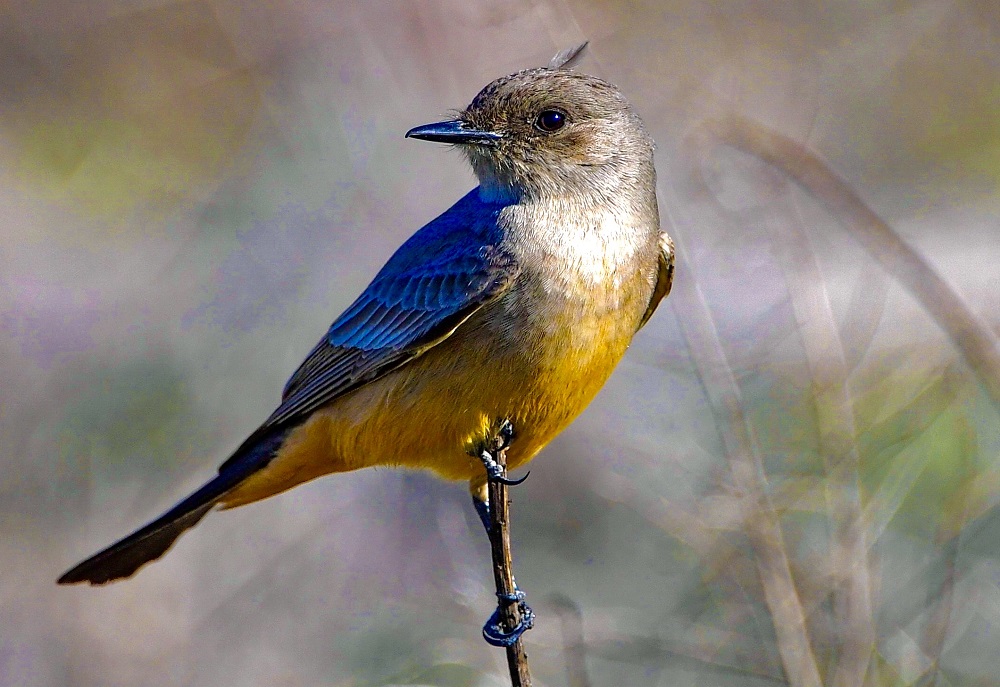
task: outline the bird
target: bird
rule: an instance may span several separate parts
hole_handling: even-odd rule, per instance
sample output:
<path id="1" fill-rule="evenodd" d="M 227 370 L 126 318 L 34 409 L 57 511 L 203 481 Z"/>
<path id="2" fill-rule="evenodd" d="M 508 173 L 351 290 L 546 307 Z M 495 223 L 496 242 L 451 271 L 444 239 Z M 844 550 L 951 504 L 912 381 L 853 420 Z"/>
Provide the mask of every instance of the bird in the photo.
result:
<path id="1" fill-rule="evenodd" d="M 507 468 L 514 470 L 529 462 L 591 402 L 672 286 L 674 256 L 672 240 L 660 227 L 655 187 L 654 143 L 635 110 L 616 85 L 568 67 L 572 51 L 563 51 L 544 67 L 523 70 L 488 83 L 455 118 L 410 129 L 405 137 L 449 144 L 464 152 L 479 185 L 405 241 L 353 303 L 332 324 L 285 385 L 277 408 L 221 465 L 210 480 L 155 520 L 67 571 L 57 583 L 101 585 L 129 577 L 167 552 L 182 533 L 196 525 L 210 511 L 253 503 L 324 475 L 376 466 L 426 468 L 447 479 L 467 481 L 476 509 L 489 527 L 488 481 L 481 450 L 498 431 L 517 431 L 507 451 Z"/>

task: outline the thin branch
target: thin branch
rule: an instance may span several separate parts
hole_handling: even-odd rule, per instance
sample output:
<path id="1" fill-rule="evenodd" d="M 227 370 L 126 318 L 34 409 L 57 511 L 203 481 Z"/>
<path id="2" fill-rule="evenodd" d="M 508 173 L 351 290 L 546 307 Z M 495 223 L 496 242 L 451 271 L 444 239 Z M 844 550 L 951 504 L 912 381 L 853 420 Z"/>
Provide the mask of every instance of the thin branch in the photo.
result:
<path id="1" fill-rule="evenodd" d="M 845 226 L 852 237 L 917 299 L 949 337 L 965 361 L 975 373 L 996 407 L 1000 410 L 1000 346 L 990 325 L 970 308 L 958 292 L 947 282 L 877 214 L 871 210 L 854 190 L 806 146 L 744 117 L 732 115 L 708 123 L 704 130 L 731 146 L 758 157 L 780 169 L 810 194 L 825 205 L 832 215 Z"/>
<path id="2" fill-rule="evenodd" d="M 501 479 L 490 479 L 489 484 L 489 498 L 491 521 L 489 533 L 496 590 L 499 599 L 512 599 L 517 592 L 512 570 L 512 559 L 510 537 L 509 486 Z M 525 650 L 519 636 L 514 643 L 506 647 L 506 655 L 512 683 L 512 687 L 531 687 L 532 683 Z M 518 603 L 501 603 L 501 617 L 504 632 L 510 632 L 521 623 L 521 615 Z M 501 478 L 506 478 L 506 447 L 495 451 L 494 459 L 501 469 Z M 496 445 L 503 444 L 498 438 Z"/>
<path id="3" fill-rule="evenodd" d="M 711 405 L 724 445 L 734 487 L 739 494 L 753 504 L 755 515 L 746 522 L 746 535 L 750 541 L 758 573 L 772 620 L 784 671 L 791 687 L 821 687 L 822 683 L 810 640 L 803 607 L 792 575 L 778 516 L 768 493 L 765 473 L 752 426 L 744 413 L 740 390 L 725 354 L 709 308 L 697 284 L 694 270 L 688 264 L 677 234 L 677 272 L 681 277 L 675 281 L 673 307 L 681 309 L 678 317 L 687 346 Z M 668 200 L 667 209 L 676 206 Z"/>
<path id="4" fill-rule="evenodd" d="M 818 441 L 827 476 L 825 493 L 832 527 L 831 571 L 834 575 L 834 610 L 837 621 L 839 654 L 831 685 L 835 687 L 860 687 L 864 682 L 875 641 L 870 563 L 864 516 L 860 495 L 859 466 L 860 461 L 847 366 L 838 328 L 816 258 L 798 221 L 793 220 L 770 228 L 775 253 L 783 268 L 812 380 L 812 399 L 817 415 Z"/>
<path id="5" fill-rule="evenodd" d="M 788 176 L 826 207 L 868 254 L 911 293 L 949 337 L 996 407 L 1000 410 L 1000 344 L 990 325 L 969 307 L 960 294 L 863 201 L 855 191 L 806 146 L 744 117 L 732 115 L 712 121 L 702 129 L 711 137 L 764 160 Z M 857 447 L 848 443 L 854 433 L 847 393 L 847 366 L 841 346 L 834 350 L 838 332 L 824 299 L 801 328 L 812 375 L 823 443 L 832 439 L 834 445 L 823 449 L 828 472 L 834 479 L 830 493 L 835 532 L 835 549 L 841 559 L 834 572 L 848 584 L 837 604 L 842 626 L 841 651 L 833 686 L 862 685 L 874 640 L 871 589 L 867 560 L 866 532 L 857 494 Z M 924 638 L 924 650 L 936 661 L 943 645 L 950 612 L 954 570 L 954 553 L 950 551 L 948 572 Z M 805 243 L 798 228 L 789 245 L 787 235 L 776 236 L 774 244 L 787 254 L 786 273 L 799 283 L 790 286 L 793 306 L 802 321 L 810 284 L 788 267 L 793 264 L 815 269 L 815 260 L 794 248 Z M 821 337 L 806 322 L 826 330 Z"/>
<path id="6" fill-rule="evenodd" d="M 939 666 L 950 627 L 954 603 L 955 589 L 959 577 L 958 560 L 961 548 L 963 531 L 962 525 L 970 520 L 972 498 L 962 498 L 962 515 L 951 522 L 939 524 L 937 542 L 943 545 L 945 574 L 938 589 L 928 595 L 928 605 L 931 609 L 920 640 L 920 647 L 929 661 L 926 684 L 930 687 L 935 687 L 941 682 Z M 957 469 L 962 472 L 963 491 L 968 493 L 973 471 L 970 456 L 975 455 L 975 433 L 969 425 L 956 419 L 956 432 L 963 440 L 966 449 L 958 453 Z"/>
<path id="7" fill-rule="evenodd" d="M 556 593 L 550 599 L 560 617 L 563 642 L 563 649 L 568 687 L 592 687 L 586 668 L 586 646 L 583 630 L 583 620 L 582 613 L 578 604 L 568 596 L 561 593 Z"/>

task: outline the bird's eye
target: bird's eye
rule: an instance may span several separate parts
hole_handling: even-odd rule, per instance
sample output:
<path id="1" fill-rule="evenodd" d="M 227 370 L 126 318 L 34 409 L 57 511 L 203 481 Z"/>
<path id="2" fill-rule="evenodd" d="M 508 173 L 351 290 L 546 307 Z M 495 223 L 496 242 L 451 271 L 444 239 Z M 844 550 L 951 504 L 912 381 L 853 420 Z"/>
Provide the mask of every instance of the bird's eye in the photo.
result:
<path id="1" fill-rule="evenodd" d="M 535 121 L 535 126 L 542 131 L 548 133 L 554 132 L 562 128 L 566 123 L 566 115 L 558 110 L 545 110 L 540 112 Z"/>

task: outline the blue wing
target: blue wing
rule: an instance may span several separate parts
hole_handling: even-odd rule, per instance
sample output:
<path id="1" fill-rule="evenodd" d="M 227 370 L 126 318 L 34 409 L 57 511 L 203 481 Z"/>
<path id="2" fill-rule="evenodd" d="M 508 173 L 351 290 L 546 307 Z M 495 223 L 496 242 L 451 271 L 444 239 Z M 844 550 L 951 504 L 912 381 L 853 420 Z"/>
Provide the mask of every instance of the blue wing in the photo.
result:
<path id="1" fill-rule="evenodd" d="M 73 568 L 59 579 L 60 583 L 90 582 L 95 585 L 130 576 L 144 564 L 163 555 L 182 533 L 196 524 L 227 492 L 271 461 L 294 424 L 320 406 L 407 363 L 447 337 L 481 307 L 505 293 L 520 272 L 515 260 L 498 248 L 500 233 L 496 219 L 501 207 L 484 205 L 473 192 L 417 233 L 401 247 L 352 306 L 338 318 L 286 385 L 280 407 L 219 467 L 219 475 L 155 521 Z"/>
<path id="2" fill-rule="evenodd" d="M 500 235 L 495 218 L 501 207 L 483 204 L 473 192 L 408 240 L 389 261 L 359 298 L 341 315 L 286 384 L 281 404 L 266 422 L 265 427 L 285 424 L 309 413 L 332 400 L 405 364 L 444 339 L 481 307 L 507 291 L 520 270 L 514 260 L 497 247 Z"/>

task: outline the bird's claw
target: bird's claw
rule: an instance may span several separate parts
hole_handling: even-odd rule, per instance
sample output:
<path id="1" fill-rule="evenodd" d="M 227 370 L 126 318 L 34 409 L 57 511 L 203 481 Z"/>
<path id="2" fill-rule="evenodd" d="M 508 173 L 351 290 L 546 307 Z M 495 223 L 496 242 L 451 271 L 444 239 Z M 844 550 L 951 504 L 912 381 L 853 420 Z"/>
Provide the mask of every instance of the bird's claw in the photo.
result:
<path id="1" fill-rule="evenodd" d="M 497 429 L 496 440 L 495 450 L 502 451 L 509 447 L 514 434 L 514 429 L 512 423 L 505 418 Z"/>
<path id="2" fill-rule="evenodd" d="M 489 451 L 483 450 L 480 455 L 480 459 L 483 464 L 487 474 L 489 481 L 500 483 L 510 486 L 515 486 L 524 482 L 530 474 L 530 471 L 522 477 L 518 479 L 513 479 L 506 477 L 505 470 L 498 464 Z"/>
<path id="3" fill-rule="evenodd" d="M 485 468 L 489 481 L 500 483 L 510 486 L 515 486 L 524 482 L 530 474 L 530 472 L 519 479 L 513 479 L 506 477 L 505 471 L 493 457 L 508 448 L 514 435 L 513 423 L 505 419 L 498 428 L 494 437 L 492 450 L 483 447 L 479 457 Z"/>
<path id="4" fill-rule="evenodd" d="M 495 480 L 509 486 L 516 486 L 522 484 L 530 475 L 530 471 L 527 471 L 524 476 L 518 479 L 512 479 L 504 477 L 499 477 Z"/>
<path id="5" fill-rule="evenodd" d="M 511 647 L 525 631 L 533 627 L 534 617 L 534 612 L 525 602 L 525 593 L 515 588 L 514 592 L 509 594 L 497 592 L 499 602 L 497 608 L 486 622 L 482 631 L 484 640 L 492 646 L 503 647 Z M 518 624 L 508 632 L 503 629 L 500 615 L 504 607 L 517 603 L 520 616 Z"/>

